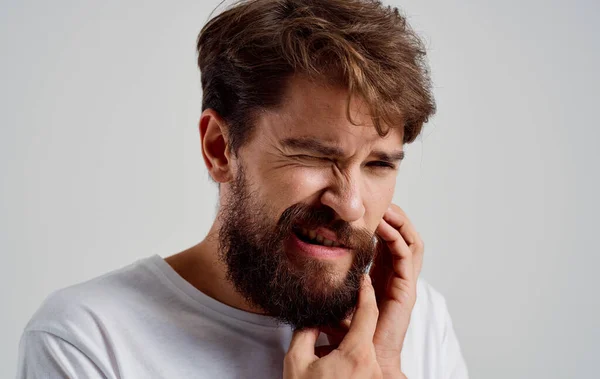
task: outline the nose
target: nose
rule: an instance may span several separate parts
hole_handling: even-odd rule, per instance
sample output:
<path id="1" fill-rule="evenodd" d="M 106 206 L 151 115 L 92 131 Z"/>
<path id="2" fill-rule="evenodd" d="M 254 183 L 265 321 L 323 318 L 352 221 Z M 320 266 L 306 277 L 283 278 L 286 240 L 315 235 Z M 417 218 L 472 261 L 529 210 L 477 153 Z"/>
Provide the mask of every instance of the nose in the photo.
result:
<path id="1" fill-rule="evenodd" d="M 351 222 L 356 221 L 363 217 L 365 210 L 361 193 L 361 184 L 357 174 L 347 174 L 342 177 L 336 178 L 336 183 L 328 187 L 321 196 L 321 203 L 333 209 L 343 221 Z"/>

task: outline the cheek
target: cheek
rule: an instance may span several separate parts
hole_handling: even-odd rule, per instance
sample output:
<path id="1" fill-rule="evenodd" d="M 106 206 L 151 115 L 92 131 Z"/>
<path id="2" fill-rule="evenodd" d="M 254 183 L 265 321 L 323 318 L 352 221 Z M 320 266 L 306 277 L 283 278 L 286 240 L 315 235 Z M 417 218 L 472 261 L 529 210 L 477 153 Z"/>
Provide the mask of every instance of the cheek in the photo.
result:
<path id="1" fill-rule="evenodd" d="M 328 181 L 326 175 L 317 171 L 306 168 L 296 167 L 288 167 L 284 169 L 270 172 L 267 180 L 269 189 L 266 195 L 268 199 L 277 203 L 284 209 L 294 204 L 301 202 L 311 201 L 313 196 L 321 192 L 327 185 Z"/>
<path id="2" fill-rule="evenodd" d="M 319 172 L 316 170 L 312 170 L 305 168 L 296 168 L 290 170 L 282 176 L 281 184 L 283 188 L 282 189 L 282 193 L 289 194 L 290 196 L 300 200 L 304 200 L 319 192 L 327 186 L 327 180 L 324 174 Z"/>
<path id="3" fill-rule="evenodd" d="M 366 211 L 365 212 L 365 222 L 370 230 L 374 230 L 378 225 L 385 212 L 392 201 L 395 189 L 395 185 L 396 181 L 395 178 L 378 182 L 371 182 L 364 198 Z"/>

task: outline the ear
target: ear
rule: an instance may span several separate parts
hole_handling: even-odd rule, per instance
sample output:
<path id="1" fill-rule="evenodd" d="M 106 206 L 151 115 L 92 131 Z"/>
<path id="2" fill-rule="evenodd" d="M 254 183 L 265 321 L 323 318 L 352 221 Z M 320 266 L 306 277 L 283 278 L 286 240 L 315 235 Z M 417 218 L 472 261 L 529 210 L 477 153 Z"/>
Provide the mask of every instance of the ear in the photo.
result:
<path id="1" fill-rule="evenodd" d="M 202 150 L 203 157 L 209 173 L 214 180 L 219 183 L 224 183 L 232 180 L 231 150 L 226 137 L 226 123 L 216 111 L 212 109 L 206 109 L 202 114 L 200 119 L 199 126 Z"/>

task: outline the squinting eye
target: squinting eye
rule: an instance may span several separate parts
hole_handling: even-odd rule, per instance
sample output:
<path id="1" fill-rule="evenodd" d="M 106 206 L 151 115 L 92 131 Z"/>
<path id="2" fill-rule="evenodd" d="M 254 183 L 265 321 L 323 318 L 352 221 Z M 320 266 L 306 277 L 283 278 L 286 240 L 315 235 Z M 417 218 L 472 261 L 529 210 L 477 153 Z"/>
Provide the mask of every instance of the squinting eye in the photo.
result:
<path id="1" fill-rule="evenodd" d="M 372 167 L 381 168 L 395 169 L 395 165 L 392 164 L 387 162 L 381 161 L 374 161 L 367 163 L 367 165 Z"/>

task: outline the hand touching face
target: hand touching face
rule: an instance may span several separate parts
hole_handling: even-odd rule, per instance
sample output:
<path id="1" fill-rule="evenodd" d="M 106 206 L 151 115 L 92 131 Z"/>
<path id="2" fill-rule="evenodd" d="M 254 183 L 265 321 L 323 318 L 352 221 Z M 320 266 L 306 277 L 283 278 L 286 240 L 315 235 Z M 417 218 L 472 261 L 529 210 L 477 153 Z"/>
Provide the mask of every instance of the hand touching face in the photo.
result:
<path id="1" fill-rule="evenodd" d="M 413 308 L 416 301 L 416 282 L 421 270 L 424 250 L 424 245 L 418 233 L 402 209 L 393 203 L 385 213 L 376 230 L 379 240 L 379 251 L 369 276 L 362 286 L 356 311 L 352 317 L 344 322 L 339 329 L 321 329 L 329 335 L 330 346 L 313 347 L 320 330 L 297 331 L 294 335 L 294 341 L 286 359 L 287 373 L 293 373 L 292 367 L 304 367 L 291 376 L 285 377 L 326 377 L 330 374 L 342 373 L 349 377 L 379 377 L 402 378 L 400 355 Z M 295 364 L 295 357 L 303 356 L 303 364 L 299 366 Z"/>

